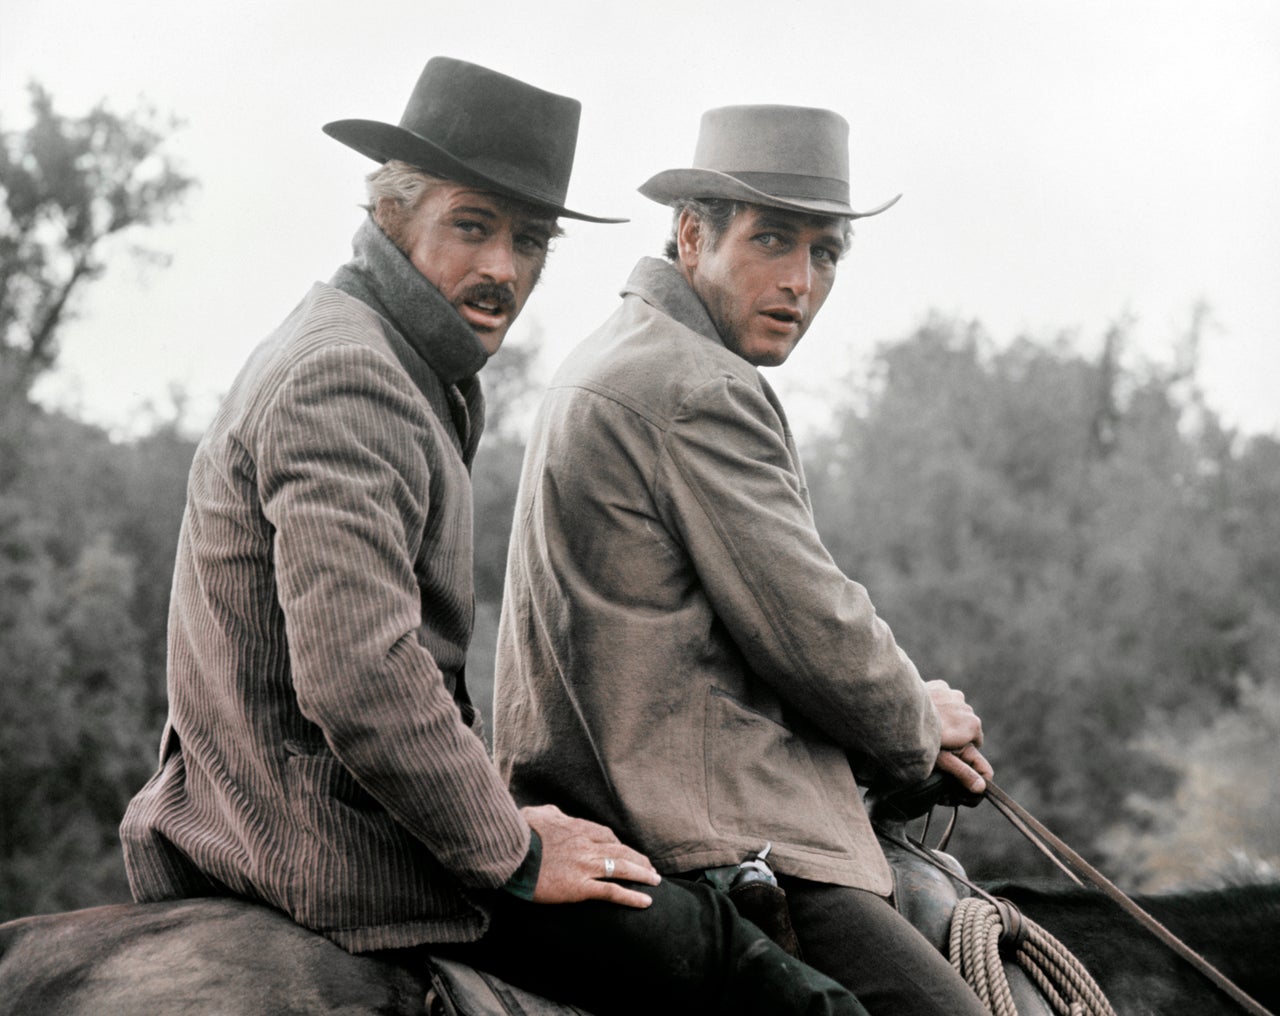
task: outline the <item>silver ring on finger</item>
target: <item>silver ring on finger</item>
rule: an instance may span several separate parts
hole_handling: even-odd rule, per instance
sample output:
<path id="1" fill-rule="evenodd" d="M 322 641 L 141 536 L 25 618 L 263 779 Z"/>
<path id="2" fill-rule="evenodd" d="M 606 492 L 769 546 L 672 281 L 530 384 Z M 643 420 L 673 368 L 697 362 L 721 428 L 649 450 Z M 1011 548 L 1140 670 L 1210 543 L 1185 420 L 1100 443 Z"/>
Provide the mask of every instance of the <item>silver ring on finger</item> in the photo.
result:
<path id="1" fill-rule="evenodd" d="M 608 879 L 612 878 L 614 874 L 616 866 L 615 862 L 613 858 L 606 858 L 603 860 L 604 872 L 604 877 Z"/>

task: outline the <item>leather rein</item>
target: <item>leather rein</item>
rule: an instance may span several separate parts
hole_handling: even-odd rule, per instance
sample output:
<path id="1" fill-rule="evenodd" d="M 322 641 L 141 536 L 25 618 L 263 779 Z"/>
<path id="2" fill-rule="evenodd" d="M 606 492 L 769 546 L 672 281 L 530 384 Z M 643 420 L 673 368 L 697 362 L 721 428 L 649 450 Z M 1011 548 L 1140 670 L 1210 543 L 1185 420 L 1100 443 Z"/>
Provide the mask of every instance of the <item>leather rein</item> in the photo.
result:
<path id="1" fill-rule="evenodd" d="M 1270 1012 L 1243 991 L 1197 952 L 1188 946 L 1016 802 L 991 780 L 987 780 L 986 799 L 1024 836 L 1078 885 L 1082 885 L 1081 876 L 1104 893 L 1175 953 L 1190 964 L 1245 1010 L 1255 1016 L 1273 1016 Z"/>

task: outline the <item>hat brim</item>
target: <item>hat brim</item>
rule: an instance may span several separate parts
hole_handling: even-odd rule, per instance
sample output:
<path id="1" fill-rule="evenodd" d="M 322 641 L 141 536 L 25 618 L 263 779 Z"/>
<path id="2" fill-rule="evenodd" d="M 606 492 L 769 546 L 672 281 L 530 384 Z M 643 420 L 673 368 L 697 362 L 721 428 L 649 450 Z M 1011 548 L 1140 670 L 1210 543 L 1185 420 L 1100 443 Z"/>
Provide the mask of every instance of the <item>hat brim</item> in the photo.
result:
<path id="1" fill-rule="evenodd" d="M 377 121 L 358 119 L 332 121 L 322 127 L 324 132 L 345 145 L 382 164 L 393 159 L 403 161 L 436 175 L 497 193 L 546 210 L 555 215 L 589 222 L 611 224 L 629 222 L 627 218 L 597 217 L 566 208 L 557 197 L 540 194 L 517 182 L 502 179 L 499 175 L 480 170 L 425 138 L 402 127 Z"/>
<path id="2" fill-rule="evenodd" d="M 752 187 L 731 175 L 713 170 L 691 168 L 666 170 L 655 175 L 637 189 L 642 195 L 664 205 L 671 205 L 680 199 L 695 198 L 721 198 L 805 213 L 852 219 L 863 218 L 879 214 L 893 205 L 901 198 L 900 194 L 872 209 L 863 211 L 854 210 L 845 202 L 840 201 L 769 194 Z"/>

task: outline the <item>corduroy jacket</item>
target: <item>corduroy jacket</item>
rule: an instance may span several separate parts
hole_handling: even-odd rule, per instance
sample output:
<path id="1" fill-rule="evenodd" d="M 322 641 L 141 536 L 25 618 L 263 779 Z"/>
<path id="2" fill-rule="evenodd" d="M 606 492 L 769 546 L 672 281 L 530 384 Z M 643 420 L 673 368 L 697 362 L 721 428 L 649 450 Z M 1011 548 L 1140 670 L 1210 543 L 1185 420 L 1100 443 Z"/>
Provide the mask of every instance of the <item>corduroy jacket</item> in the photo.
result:
<path id="1" fill-rule="evenodd" d="M 471 462 L 484 418 L 476 372 L 486 357 L 471 329 L 369 220 L 356 236 L 356 256 L 329 285 L 317 284 L 277 331 L 251 356 L 195 454 L 177 557 L 169 621 L 168 716 L 158 771 L 129 805 L 121 831 L 130 883 L 139 901 L 228 892 L 264 901 L 355 952 L 480 937 L 487 923 L 482 890 L 502 886 L 524 860 L 531 834 L 475 731 L 461 676 L 473 624 Z"/>
<path id="2" fill-rule="evenodd" d="M 922 680 L 860 585 L 841 573 L 815 529 L 799 457 L 781 405 L 759 371 L 724 346 L 699 300 L 673 265 L 645 258 L 632 275 L 616 313 L 571 354 L 550 385 L 526 453 L 511 542 L 499 638 L 495 711 L 495 757 L 521 803 L 549 802 L 609 826 L 668 873 L 734 863 L 770 841 L 774 868 L 800 877 L 888 894 L 892 878 L 868 821 L 852 768 L 903 782 L 927 776 L 939 751 L 939 723 Z"/>

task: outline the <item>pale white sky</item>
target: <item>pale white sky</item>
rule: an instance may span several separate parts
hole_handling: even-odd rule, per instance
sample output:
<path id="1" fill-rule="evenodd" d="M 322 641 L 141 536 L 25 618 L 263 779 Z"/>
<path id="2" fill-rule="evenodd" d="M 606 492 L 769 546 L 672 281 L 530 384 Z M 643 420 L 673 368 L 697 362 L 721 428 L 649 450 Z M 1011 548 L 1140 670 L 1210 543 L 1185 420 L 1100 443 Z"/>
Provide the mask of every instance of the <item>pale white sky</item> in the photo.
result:
<path id="1" fill-rule="evenodd" d="M 547 369 L 609 311 L 635 258 L 659 251 L 668 215 L 633 189 L 656 170 L 689 164 L 701 110 L 730 102 L 777 102 L 832 107 L 851 120 L 855 207 L 906 193 L 898 207 L 862 224 L 834 294 L 792 361 L 771 375 L 786 397 L 819 414 L 823 386 L 882 341 L 906 336 L 931 310 L 980 320 L 997 341 L 1071 331 L 1092 351 L 1111 321 L 1132 315 L 1136 355 L 1167 360 L 1198 299 L 1210 302 L 1216 322 L 1203 351 L 1203 379 L 1213 404 L 1229 422 L 1253 431 L 1280 432 L 1280 83 L 1280 4 L 1270 0 L 720 0 L 656 0 L 624 4 L 571 0 L 475 5 L 424 0 L 227 0 L 192 5 L 143 0 L 0 0 L 0 120 L 7 129 L 27 122 L 25 82 L 39 79 L 64 113 L 81 113 L 104 96 L 121 112 L 145 99 L 187 121 L 170 147 L 201 183 L 175 224 L 140 239 L 174 254 L 171 268 L 147 272 L 122 259 L 91 290 L 44 397 L 110 426 L 138 425 L 138 405 L 181 383 L 194 398 L 192 423 L 200 427 L 247 354 L 317 279 L 326 279 L 348 253 L 369 162 L 320 133 L 321 123 L 346 116 L 396 121 L 424 61 L 437 53 L 469 59 L 584 101 L 571 207 L 632 217 L 626 227 L 573 223 L 510 341 L 542 337 Z"/>

